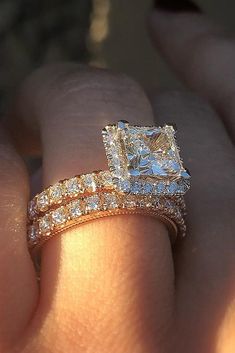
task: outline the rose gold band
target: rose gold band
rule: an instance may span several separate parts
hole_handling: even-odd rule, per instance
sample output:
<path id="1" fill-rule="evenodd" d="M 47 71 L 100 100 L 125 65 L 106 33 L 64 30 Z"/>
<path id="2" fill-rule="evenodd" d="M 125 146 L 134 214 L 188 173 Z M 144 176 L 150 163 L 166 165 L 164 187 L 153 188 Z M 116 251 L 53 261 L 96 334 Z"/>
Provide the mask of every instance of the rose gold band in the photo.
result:
<path id="1" fill-rule="evenodd" d="M 174 242 L 178 234 L 183 237 L 185 233 L 185 222 L 184 220 L 185 208 L 183 200 L 179 198 L 175 199 L 171 199 L 164 197 L 158 197 L 151 195 L 124 195 L 114 190 L 99 190 L 90 194 L 84 193 L 71 200 L 61 201 L 61 205 L 47 209 L 47 211 L 43 212 L 39 215 L 35 216 L 33 220 L 29 220 L 28 231 L 29 248 L 36 249 L 42 246 L 45 241 L 67 229 L 72 227 L 92 220 L 109 216 L 120 215 L 136 214 L 156 217 L 165 223 L 169 231 L 172 243 Z"/>
<path id="2" fill-rule="evenodd" d="M 80 195 L 88 195 L 96 191 L 102 191 L 114 189 L 113 188 L 111 175 L 109 171 L 96 171 L 91 173 L 87 174 L 78 175 L 71 178 L 62 180 L 50 186 L 37 195 L 29 202 L 28 207 L 28 216 L 29 220 L 33 220 L 48 210 L 57 207 L 62 203 L 65 203 L 75 198 Z"/>

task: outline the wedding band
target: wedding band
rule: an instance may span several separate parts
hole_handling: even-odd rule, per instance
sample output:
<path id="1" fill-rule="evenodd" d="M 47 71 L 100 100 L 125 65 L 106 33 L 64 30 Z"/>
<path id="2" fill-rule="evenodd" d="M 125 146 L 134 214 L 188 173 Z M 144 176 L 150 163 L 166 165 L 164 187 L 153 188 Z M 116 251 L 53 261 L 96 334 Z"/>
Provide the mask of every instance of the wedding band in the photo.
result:
<path id="1" fill-rule="evenodd" d="M 131 214 L 142 214 L 157 217 L 165 223 L 169 230 L 172 241 L 176 238 L 177 234 L 184 236 L 186 231 L 185 220 L 185 207 L 183 196 L 190 186 L 190 174 L 183 166 L 179 153 L 179 149 L 176 143 L 174 127 L 167 125 L 160 127 L 150 127 L 130 126 L 128 122 L 120 121 L 115 125 L 107 125 L 102 132 L 109 170 L 80 175 L 60 181 L 50 186 L 31 200 L 28 206 L 28 243 L 30 248 L 39 248 L 44 242 L 65 229 L 91 220 L 108 216 Z"/>
<path id="2" fill-rule="evenodd" d="M 184 218 L 185 212 L 185 207 L 182 199 L 172 200 L 163 197 L 157 198 L 150 195 L 147 197 L 143 195 L 124 195 L 116 191 L 99 191 L 86 196 L 80 196 L 73 200 L 65 204 L 54 209 L 51 209 L 31 222 L 28 227 L 28 236 L 30 248 L 36 248 L 40 247 L 49 239 L 64 230 L 72 227 L 92 220 L 109 216 L 120 215 L 135 214 L 151 216 L 155 217 L 162 221 L 168 228 L 172 243 L 174 242 L 178 234 L 184 237 L 186 228 Z"/>
<path id="3" fill-rule="evenodd" d="M 33 220 L 39 215 L 56 206 L 73 199 L 80 195 L 87 195 L 98 190 L 101 191 L 101 190 L 106 191 L 114 189 L 112 181 L 111 173 L 108 171 L 95 171 L 92 173 L 75 176 L 73 178 L 61 180 L 55 184 L 48 187 L 42 192 L 38 194 L 29 202 L 28 207 L 28 216 L 29 220 Z"/>

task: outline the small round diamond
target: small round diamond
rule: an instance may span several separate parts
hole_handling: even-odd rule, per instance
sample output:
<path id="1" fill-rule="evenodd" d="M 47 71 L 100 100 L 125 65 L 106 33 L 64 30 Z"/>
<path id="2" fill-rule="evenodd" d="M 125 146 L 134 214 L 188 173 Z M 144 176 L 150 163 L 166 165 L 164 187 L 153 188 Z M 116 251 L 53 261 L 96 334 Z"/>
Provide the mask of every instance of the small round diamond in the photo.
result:
<path id="1" fill-rule="evenodd" d="M 118 166 L 120 166 L 120 160 L 119 155 L 118 155 L 115 153 L 113 154 L 112 155 L 112 160 L 113 164 L 117 167 Z M 113 151 L 114 152 L 117 152 L 115 151 L 117 150 Z"/>
<path id="2" fill-rule="evenodd" d="M 76 177 L 70 179 L 65 182 L 66 191 L 69 196 L 75 196 L 83 191 L 82 188 L 81 183 L 80 183 L 78 178 Z"/>
<path id="3" fill-rule="evenodd" d="M 32 200 L 28 203 L 28 216 L 30 220 L 33 220 L 36 215 L 36 203 L 34 199 Z"/>
<path id="4" fill-rule="evenodd" d="M 114 177 L 118 178 L 123 177 L 123 170 L 120 165 L 115 165 L 115 168 L 113 173 Z"/>
<path id="5" fill-rule="evenodd" d="M 42 217 L 39 221 L 39 229 L 40 233 L 44 234 L 49 233 L 52 225 L 51 220 L 51 219 L 50 215 L 46 215 Z"/>
<path id="6" fill-rule="evenodd" d="M 30 225 L 28 228 L 28 238 L 29 242 L 33 244 L 37 242 L 38 238 L 38 228 L 37 226 L 33 224 L 34 225 Z"/>
<path id="7" fill-rule="evenodd" d="M 168 210 L 167 211 L 171 212 L 174 211 L 174 203 L 170 200 L 166 199 L 165 201 L 164 199 L 164 205 L 163 203 L 164 207 Z"/>
<path id="8" fill-rule="evenodd" d="M 140 198 L 142 199 L 139 199 L 138 203 L 138 207 L 142 208 L 146 207 L 146 202 L 144 198 Z"/>
<path id="9" fill-rule="evenodd" d="M 151 194 L 153 190 L 153 188 L 152 184 L 148 183 L 145 183 L 143 186 L 143 193 L 146 194 Z"/>
<path id="10" fill-rule="evenodd" d="M 111 193 L 108 193 L 103 195 L 104 209 L 110 209 L 117 208 L 118 206 L 118 201 L 116 195 Z"/>
<path id="11" fill-rule="evenodd" d="M 46 191 L 45 191 L 41 193 L 37 196 L 36 205 L 37 203 L 37 208 L 39 211 L 43 211 L 47 210 L 47 209 L 49 205 L 49 199 L 48 195 Z"/>
<path id="12" fill-rule="evenodd" d="M 138 182 L 134 182 L 131 186 L 131 193 L 136 194 L 140 194 L 142 191 L 142 184 Z"/>
<path id="13" fill-rule="evenodd" d="M 124 200 L 124 207 L 131 208 L 135 207 L 136 205 L 136 201 L 133 195 L 127 195 Z"/>
<path id="14" fill-rule="evenodd" d="M 102 187 L 108 187 L 108 188 L 113 186 L 112 176 L 111 175 L 109 171 L 101 171 L 99 174 L 99 183 L 100 181 L 99 186 Z"/>
<path id="15" fill-rule="evenodd" d="M 86 210 L 87 212 L 92 211 L 99 210 L 100 206 L 100 200 L 98 195 L 93 195 L 91 196 L 87 196 L 89 197 L 85 198 Z"/>
<path id="16" fill-rule="evenodd" d="M 61 225 L 65 223 L 68 217 L 67 218 L 67 213 L 65 207 L 61 207 L 57 209 L 53 211 L 52 211 L 51 215 L 52 221 L 54 225 Z"/>
<path id="17" fill-rule="evenodd" d="M 160 194 L 164 193 L 165 191 L 165 184 L 162 182 L 160 182 L 156 185 L 157 189 L 157 193 Z"/>
<path id="18" fill-rule="evenodd" d="M 186 193 L 190 186 L 188 181 L 184 180 L 181 180 L 178 186 L 178 193 L 183 195 L 184 194 Z"/>
<path id="19" fill-rule="evenodd" d="M 86 174 L 81 177 L 82 179 L 83 185 L 85 189 L 85 191 L 94 192 L 96 191 L 96 185 L 95 178 L 93 174 Z"/>
<path id="20" fill-rule="evenodd" d="M 82 214 L 81 206 L 81 202 L 78 200 L 71 202 L 68 207 L 70 216 L 71 218 L 75 218 L 81 216 Z"/>
<path id="21" fill-rule="evenodd" d="M 130 192 L 131 185 L 129 181 L 127 180 L 122 180 L 118 182 L 118 187 L 122 192 L 126 193 Z"/>
<path id="22" fill-rule="evenodd" d="M 178 184 L 176 182 L 172 182 L 168 185 L 167 189 L 168 193 L 173 194 L 175 194 L 178 190 Z"/>
<path id="23" fill-rule="evenodd" d="M 57 183 L 49 188 L 49 190 L 50 200 L 51 204 L 60 202 L 62 199 L 64 192 L 63 185 L 61 183 Z"/>

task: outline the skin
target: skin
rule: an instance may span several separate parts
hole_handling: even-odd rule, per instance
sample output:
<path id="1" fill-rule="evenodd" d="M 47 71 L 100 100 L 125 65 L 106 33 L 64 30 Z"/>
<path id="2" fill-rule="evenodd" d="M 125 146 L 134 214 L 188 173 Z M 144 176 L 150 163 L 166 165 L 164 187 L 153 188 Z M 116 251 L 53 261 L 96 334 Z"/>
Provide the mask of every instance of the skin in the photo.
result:
<path id="1" fill-rule="evenodd" d="M 5 127 L 0 128 L 0 269 L 0 351 L 6 353 L 94 352 L 177 353 L 187 352 L 228 353 L 235 351 L 235 239 L 234 235 L 235 177 L 234 149 L 235 129 L 235 102 L 233 95 L 235 88 L 235 74 L 234 70 L 235 48 L 233 40 L 224 37 L 220 29 L 201 14 L 171 14 L 155 10 L 149 21 L 153 41 L 172 67 L 198 96 L 188 92 L 159 92 L 151 97 L 152 106 L 139 85 L 131 79 L 123 75 L 73 64 L 63 64 L 39 69 L 24 82 L 6 120 Z M 100 135 L 102 126 L 122 118 L 136 124 L 158 124 L 173 120 L 178 126 L 178 137 L 185 163 L 192 173 L 192 190 L 187 194 L 188 214 L 188 237 L 171 249 L 166 227 L 154 218 L 135 216 L 118 216 L 95 221 L 67 231 L 47 242 L 42 251 L 41 284 L 38 288 L 35 271 L 27 249 L 26 236 L 26 209 L 29 196 L 29 179 L 21 155 L 43 154 L 42 180 L 43 187 L 73 175 L 107 167 Z"/>

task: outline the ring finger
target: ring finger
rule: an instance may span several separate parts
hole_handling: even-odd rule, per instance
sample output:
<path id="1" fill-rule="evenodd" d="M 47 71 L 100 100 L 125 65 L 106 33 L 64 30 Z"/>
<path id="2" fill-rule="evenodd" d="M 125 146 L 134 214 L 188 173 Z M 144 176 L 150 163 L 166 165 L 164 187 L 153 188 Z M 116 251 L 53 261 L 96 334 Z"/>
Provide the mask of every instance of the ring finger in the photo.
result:
<path id="1" fill-rule="evenodd" d="M 153 218 L 132 216 L 117 216 L 109 219 L 98 220 L 63 233 L 69 233 L 52 239 L 43 247 L 41 307 L 38 316 L 42 326 L 51 329 L 51 320 L 56 337 L 51 334 L 51 343 L 61 345 L 62 334 L 59 338 L 54 327 L 58 324 L 65 337 L 69 337 L 65 351 L 71 351 L 71 345 L 75 339 L 77 345 L 89 347 L 91 351 L 154 351 L 156 346 L 167 332 L 172 319 L 174 291 L 173 287 L 174 279 L 170 242 L 165 227 Z M 18 115 L 29 129 L 31 123 L 29 118 L 34 117 L 40 127 L 43 153 L 43 162 L 44 186 L 73 175 L 99 169 L 105 168 L 105 160 L 99 132 L 106 124 L 121 118 L 137 124 L 153 124 L 153 118 L 150 105 L 138 85 L 126 77 L 99 70 L 80 68 L 76 65 L 63 65 L 53 69 L 44 69 L 33 75 L 23 86 L 16 109 Z M 59 319 L 63 318 L 63 326 Z M 80 332 L 78 344 L 77 336 Z"/>

